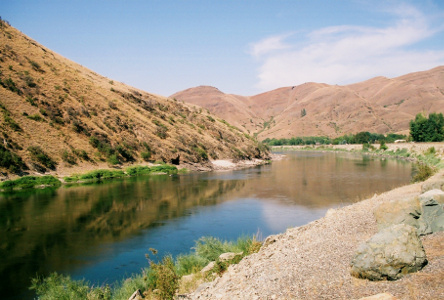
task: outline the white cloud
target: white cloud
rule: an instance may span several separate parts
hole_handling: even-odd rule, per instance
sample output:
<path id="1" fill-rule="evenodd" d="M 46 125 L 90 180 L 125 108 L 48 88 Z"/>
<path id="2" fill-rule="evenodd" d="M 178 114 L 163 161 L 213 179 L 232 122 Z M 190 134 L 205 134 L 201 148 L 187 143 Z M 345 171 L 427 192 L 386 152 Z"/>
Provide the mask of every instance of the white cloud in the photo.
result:
<path id="1" fill-rule="evenodd" d="M 286 45 L 283 41 L 283 40 L 291 35 L 292 34 L 281 34 L 283 35 L 274 36 L 264 39 L 252 45 L 251 44 L 250 54 L 251 54 L 255 57 L 259 57 L 264 55 L 273 51 L 285 49 L 289 47 L 289 45 Z"/>
<path id="2" fill-rule="evenodd" d="M 257 87 L 262 90 L 268 90 L 284 86 L 296 85 L 311 81 L 333 84 L 344 84 L 356 82 L 380 75 L 392 77 L 415 71 L 424 70 L 444 64 L 444 49 L 438 51 L 424 50 L 412 50 L 408 48 L 425 39 L 433 36 L 436 32 L 428 23 L 426 17 L 418 10 L 410 6 L 400 6 L 392 13 L 397 17 L 393 24 L 384 28 L 353 26 L 346 25 L 322 28 L 308 33 L 303 44 L 293 45 L 286 40 L 293 35 L 288 34 L 269 37 L 251 46 L 251 54 L 260 62 Z"/>

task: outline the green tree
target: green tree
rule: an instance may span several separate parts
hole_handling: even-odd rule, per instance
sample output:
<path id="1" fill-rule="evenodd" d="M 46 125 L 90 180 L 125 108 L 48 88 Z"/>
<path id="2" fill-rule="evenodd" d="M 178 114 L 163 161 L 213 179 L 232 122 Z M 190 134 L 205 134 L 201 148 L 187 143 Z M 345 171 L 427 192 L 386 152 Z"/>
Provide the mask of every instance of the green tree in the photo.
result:
<path id="1" fill-rule="evenodd" d="M 353 143 L 360 144 L 362 144 L 369 143 L 371 139 L 371 134 L 368 132 L 359 132 L 359 133 L 355 135 Z"/>
<path id="2" fill-rule="evenodd" d="M 423 114 L 420 113 L 416 115 L 415 120 L 410 120 L 410 134 L 414 142 L 438 142 L 444 140 L 444 117 L 442 113 L 437 114 L 432 112 L 427 119 Z"/>

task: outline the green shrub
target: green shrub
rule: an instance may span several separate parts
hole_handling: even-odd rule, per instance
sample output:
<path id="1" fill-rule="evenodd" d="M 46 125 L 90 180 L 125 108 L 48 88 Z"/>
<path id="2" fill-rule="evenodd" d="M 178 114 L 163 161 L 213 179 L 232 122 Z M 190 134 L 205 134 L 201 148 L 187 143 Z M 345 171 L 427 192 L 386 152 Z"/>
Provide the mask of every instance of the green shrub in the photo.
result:
<path id="1" fill-rule="evenodd" d="M 41 114 L 37 114 L 37 113 L 33 115 L 30 115 L 26 116 L 27 118 L 32 120 L 35 121 L 40 122 L 44 120 L 40 115 Z"/>
<path id="2" fill-rule="evenodd" d="M 209 260 L 194 253 L 190 253 L 192 254 L 183 255 L 185 254 L 179 255 L 176 259 L 176 267 L 177 271 L 180 276 L 191 274 L 199 271 L 203 268 L 210 262 Z"/>
<path id="3" fill-rule="evenodd" d="M 118 145 L 116 148 L 117 152 L 128 162 L 130 161 L 134 161 L 134 159 L 133 155 L 130 150 L 129 150 L 125 147 L 121 145 Z"/>
<path id="4" fill-rule="evenodd" d="M 4 120 L 7 125 L 13 130 L 18 132 L 22 131 L 21 127 L 8 115 L 5 114 L 4 116 Z"/>
<path id="5" fill-rule="evenodd" d="M 14 81 L 9 77 L 9 78 L 3 81 L 0 80 L 0 85 L 7 89 L 20 95 L 22 93 L 21 90 L 18 89 Z"/>
<path id="6" fill-rule="evenodd" d="M 51 275 L 43 279 L 38 277 L 32 279 L 32 284 L 30 288 L 36 292 L 38 299 L 43 300 L 86 300 L 111 299 L 111 291 L 109 286 L 99 287 L 91 287 L 89 282 L 82 280 L 73 280 L 68 276 L 60 275 L 56 273 L 52 273 Z"/>
<path id="7" fill-rule="evenodd" d="M 145 152 L 141 152 L 141 156 L 144 161 L 149 161 L 151 157 L 151 152 L 147 152 L 149 151 Z"/>
<path id="8" fill-rule="evenodd" d="M 25 164 L 19 156 L 14 153 L 13 153 L 2 145 L 0 145 L 0 166 L 9 170 L 9 172 L 15 173 L 19 173 L 22 170 L 27 169 L 26 165 Z"/>
<path id="9" fill-rule="evenodd" d="M 385 141 L 383 140 L 381 140 L 380 145 L 380 150 L 386 151 L 388 148 L 388 146 L 387 146 Z"/>
<path id="10" fill-rule="evenodd" d="M 15 180 L 5 181 L 0 184 L 0 188 L 7 189 L 24 189 L 33 188 L 39 186 L 57 187 L 61 185 L 61 182 L 56 178 L 50 175 L 44 176 L 26 176 L 19 178 Z"/>
<path id="11" fill-rule="evenodd" d="M 424 153 L 426 155 L 435 155 L 436 151 L 435 147 L 431 147 L 427 149 Z"/>
<path id="12" fill-rule="evenodd" d="M 46 167 L 52 170 L 56 168 L 57 163 L 53 160 L 38 146 L 32 146 L 27 149 L 30 153 L 32 159 L 40 163 Z"/>
<path id="13" fill-rule="evenodd" d="M 115 165 L 119 164 L 120 162 L 116 154 L 113 154 L 109 156 L 107 160 L 108 164 L 112 166 Z"/>
<path id="14" fill-rule="evenodd" d="M 415 120 L 411 120 L 409 124 L 410 126 L 410 134 L 412 138 L 415 142 L 438 142 L 444 140 L 444 117 L 442 113 L 433 113 L 429 114 L 428 118 L 421 113 L 416 115 Z"/>
<path id="15" fill-rule="evenodd" d="M 168 255 L 163 258 L 161 262 L 157 263 L 151 262 L 150 266 L 154 273 L 155 283 L 154 288 L 158 290 L 158 296 L 162 299 L 173 299 L 174 296 L 179 286 L 179 277 L 176 271 L 173 260 L 171 255 Z"/>
<path id="16" fill-rule="evenodd" d="M 137 290 L 145 291 L 152 281 L 150 273 L 152 273 L 150 269 L 145 269 L 139 274 L 133 274 L 129 279 L 123 279 L 120 283 L 113 284 L 112 295 L 112 299 L 119 300 L 126 300 Z"/>
<path id="17" fill-rule="evenodd" d="M 194 149 L 199 157 L 201 161 L 202 160 L 204 161 L 208 160 L 208 155 L 205 150 L 199 147 L 195 147 Z"/>
<path id="18" fill-rule="evenodd" d="M 219 239 L 210 236 L 201 237 L 196 243 L 194 250 L 195 249 L 196 254 L 210 261 L 215 261 L 222 253 L 231 252 L 239 252 L 242 250 L 232 243 L 223 242 Z"/>
<path id="19" fill-rule="evenodd" d="M 161 124 L 160 126 L 157 126 L 155 133 L 158 136 L 162 139 L 163 139 L 167 138 L 168 134 L 167 133 L 168 129 L 165 125 Z"/>
<path id="20" fill-rule="evenodd" d="M 80 181 L 81 180 L 98 180 L 105 179 L 120 178 L 125 176 L 124 172 L 120 170 L 108 170 L 102 169 L 104 170 L 96 170 L 79 176 Z"/>
<path id="21" fill-rule="evenodd" d="M 42 73 L 44 72 L 43 68 L 42 70 L 40 64 L 37 63 L 37 62 L 30 60 L 29 61 L 29 62 L 34 70 Z"/>
<path id="22" fill-rule="evenodd" d="M 86 151 L 84 150 L 73 149 L 73 153 L 78 157 L 84 160 L 89 160 L 89 157 Z"/>
<path id="23" fill-rule="evenodd" d="M 150 167 L 144 166 L 132 166 L 134 167 L 129 167 L 126 169 L 126 173 L 130 176 L 133 176 L 145 174 L 149 174 L 151 171 Z"/>
<path id="24" fill-rule="evenodd" d="M 412 179 L 412 182 L 419 182 L 424 181 L 435 174 L 436 170 L 436 169 L 428 165 L 421 163 L 419 163 L 419 162 L 415 164 L 415 174 Z"/>
<path id="25" fill-rule="evenodd" d="M 77 164 L 77 160 L 75 156 L 71 153 L 70 153 L 66 150 L 64 150 L 62 154 L 62 160 L 66 162 L 71 165 Z"/>
<path id="26" fill-rule="evenodd" d="M 165 164 L 158 166 L 154 166 L 150 168 L 152 174 L 153 173 L 162 173 L 173 174 L 177 174 L 178 170 L 177 171 L 177 167 L 171 165 Z"/>

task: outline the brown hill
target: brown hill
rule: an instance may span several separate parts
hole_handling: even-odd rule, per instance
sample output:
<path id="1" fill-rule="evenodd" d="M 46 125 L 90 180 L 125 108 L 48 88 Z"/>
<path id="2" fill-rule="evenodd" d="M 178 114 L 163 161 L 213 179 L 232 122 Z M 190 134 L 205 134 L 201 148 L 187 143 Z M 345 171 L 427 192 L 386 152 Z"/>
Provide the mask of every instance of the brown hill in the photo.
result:
<path id="1" fill-rule="evenodd" d="M 96 168 L 108 165 L 129 164 L 160 160 L 170 163 L 205 164 L 209 159 L 266 157 L 268 153 L 258 147 L 258 143 L 247 135 L 225 122 L 219 120 L 201 109 L 169 99 L 142 91 L 99 75 L 53 52 L 29 38 L 5 22 L 0 22 L 0 171 L 5 175 L 12 172 L 19 173 L 23 170 L 45 172 L 50 170 L 62 173 L 71 173 L 88 168 Z"/>
<path id="2" fill-rule="evenodd" d="M 325 136 L 336 137 L 346 134 L 367 131 L 378 133 L 408 133 L 409 121 L 413 119 L 417 113 L 444 112 L 444 65 L 428 71 L 413 73 L 391 79 L 382 77 L 378 77 L 359 83 L 343 86 L 331 85 L 316 83 L 306 83 L 298 86 L 281 88 L 254 96 L 247 97 L 225 94 L 212 87 L 198 87 L 179 92 L 170 97 L 201 106 L 205 108 L 236 126 L 245 129 L 248 133 L 258 135 L 258 139 L 273 138 L 286 138 L 300 136 Z"/>

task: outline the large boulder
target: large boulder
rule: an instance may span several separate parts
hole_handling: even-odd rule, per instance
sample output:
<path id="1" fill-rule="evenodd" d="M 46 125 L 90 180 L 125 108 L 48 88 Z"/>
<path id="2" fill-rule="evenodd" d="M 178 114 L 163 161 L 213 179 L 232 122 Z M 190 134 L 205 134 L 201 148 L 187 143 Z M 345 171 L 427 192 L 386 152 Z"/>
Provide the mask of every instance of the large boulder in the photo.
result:
<path id="1" fill-rule="evenodd" d="M 421 269 L 427 264 L 426 256 L 420 239 L 415 228 L 409 225 L 399 224 L 383 229 L 366 242 L 360 245 L 351 263 L 351 275 L 359 278 L 363 278 L 371 280 L 381 280 L 385 279 L 392 280 L 396 280 L 408 273 L 415 272 Z"/>
<path id="2" fill-rule="evenodd" d="M 422 214 L 420 220 L 421 221 L 420 234 L 428 234 L 440 231 L 444 231 L 444 210 L 443 206 L 444 202 L 444 191 L 438 189 L 434 189 L 424 193 L 419 196 L 419 201 L 421 206 Z"/>
<path id="3" fill-rule="evenodd" d="M 421 215 L 421 208 L 419 200 L 416 196 L 400 200 L 394 200 L 386 202 L 381 203 L 374 211 L 374 215 L 376 219 L 379 230 L 398 224 L 404 224 L 412 226 L 416 228 L 420 228 L 421 226 L 419 219 Z"/>

